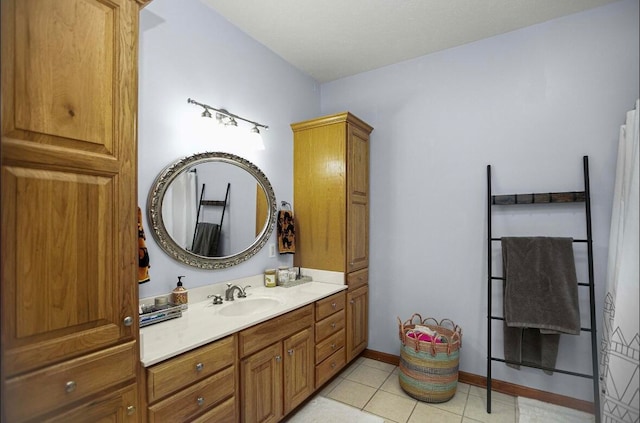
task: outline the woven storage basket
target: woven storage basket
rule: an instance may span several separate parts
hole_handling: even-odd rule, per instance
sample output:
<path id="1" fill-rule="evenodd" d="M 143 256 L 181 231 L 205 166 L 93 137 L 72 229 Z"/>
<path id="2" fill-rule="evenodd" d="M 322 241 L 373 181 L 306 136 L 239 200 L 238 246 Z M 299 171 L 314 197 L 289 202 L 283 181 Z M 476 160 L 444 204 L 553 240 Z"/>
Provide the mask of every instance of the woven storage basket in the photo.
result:
<path id="1" fill-rule="evenodd" d="M 457 388 L 459 359 L 459 351 L 462 339 L 462 329 L 447 318 L 439 322 L 432 318 L 424 319 L 417 313 L 403 323 L 398 317 L 399 331 L 399 336 L 402 343 L 400 357 L 400 365 L 399 382 L 402 389 L 410 396 L 421 401 L 433 403 L 439 403 L 447 401 L 454 396 Z M 429 327 L 447 342 L 436 343 L 436 336 L 429 342 L 419 340 L 417 332 L 415 338 L 407 335 L 412 333 L 416 324 Z"/>

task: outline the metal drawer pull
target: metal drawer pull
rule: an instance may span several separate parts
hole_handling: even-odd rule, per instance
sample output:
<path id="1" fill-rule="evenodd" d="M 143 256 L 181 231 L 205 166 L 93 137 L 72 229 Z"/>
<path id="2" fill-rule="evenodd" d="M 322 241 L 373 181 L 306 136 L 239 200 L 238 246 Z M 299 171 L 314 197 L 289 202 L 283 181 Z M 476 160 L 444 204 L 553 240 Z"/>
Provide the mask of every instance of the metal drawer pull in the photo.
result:
<path id="1" fill-rule="evenodd" d="M 288 352 L 288 353 L 291 357 L 292 355 L 293 357 L 294 351 L 293 349 L 289 349 Z"/>
<path id="2" fill-rule="evenodd" d="M 133 321 L 132 317 L 128 316 L 123 319 L 123 323 L 126 327 L 130 327 L 133 323 Z"/>
<path id="3" fill-rule="evenodd" d="M 331 326 L 334 330 L 336 327 L 336 323 L 335 322 L 331 324 Z"/>
<path id="4" fill-rule="evenodd" d="M 332 308 L 334 308 L 334 310 L 337 306 L 337 305 L 335 302 L 331 304 Z"/>
<path id="5" fill-rule="evenodd" d="M 127 408 L 127 415 L 130 416 L 134 414 L 136 410 L 136 407 L 131 405 L 130 404 Z"/>
<path id="6" fill-rule="evenodd" d="M 336 362 L 332 362 L 331 365 L 332 368 L 335 368 L 336 366 Z"/>
<path id="7" fill-rule="evenodd" d="M 353 300 L 354 299 L 350 300 L 350 304 L 354 304 L 356 302 Z"/>
<path id="8" fill-rule="evenodd" d="M 65 385 L 65 389 L 66 393 L 69 393 L 74 392 L 77 386 L 76 382 L 74 381 L 68 381 Z"/>
<path id="9" fill-rule="evenodd" d="M 200 362 L 198 363 L 197 363 L 195 367 L 197 372 L 199 372 L 203 370 L 204 366 L 204 364 Z"/>
<path id="10" fill-rule="evenodd" d="M 280 362 L 282 358 L 281 357 L 280 355 L 276 355 L 275 360 L 277 361 L 275 362 Z"/>
<path id="11" fill-rule="evenodd" d="M 197 399 L 197 403 L 200 407 L 201 406 L 203 405 L 205 401 L 203 397 L 198 397 Z"/>
<path id="12" fill-rule="evenodd" d="M 334 342 L 332 345 L 331 343 L 331 348 L 334 349 L 336 348 L 336 344 Z"/>

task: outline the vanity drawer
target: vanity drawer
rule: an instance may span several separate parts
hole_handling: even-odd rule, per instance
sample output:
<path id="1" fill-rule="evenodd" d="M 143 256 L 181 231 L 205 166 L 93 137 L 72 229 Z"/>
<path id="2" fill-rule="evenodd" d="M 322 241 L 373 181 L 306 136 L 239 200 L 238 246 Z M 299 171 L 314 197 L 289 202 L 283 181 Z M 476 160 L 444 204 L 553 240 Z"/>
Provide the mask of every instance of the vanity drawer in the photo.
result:
<path id="1" fill-rule="evenodd" d="M 164 422 L 172 423 L 175 422 L 184 422 L 210 408 L 216 405 L 226 398 L 234 396 L 235 386 L 234 367 L 229 367 L 208 378 L 201 381 L 149 407 L 148 408 L 149 423 Z"/>
<path id="2" fill-rule="evenodd" d="M 362 269 L 357 271 L 353 272 L 347 274 L 346 278 L 347 280 L 348 290 L 351 291 L 356 289 L 367 284 L 368 284 L 368 269 Z"/>
<path id="3" fill-rule="evenodd" d="M 315 337 L 316 343 L 324 339 L 330 335 L 339 331 L 345 327 L 345 312 L 346 311 L 342 310 L 328 317 L 321 321 L 316 323 L 315 328 Z"/>
<path id="4" fill-rule="evenodd" d="M 213 422 L 218 423 L 235 423 L 240 420 L 236 418 L 235 398 L 232 397 L 218 405 L 201 416 L 191 421 L 191 423 L 209 423 Z"/>
<path id="5" fill-rule="evenodd" d="M 345 349 L 341 348 L 321 363 L 316 366 L 315 372 L 316 388 L 318 388 L 342 369 L 346 363 L 346 356 Z"/>
<path id="6" fill-rule="evenodd" d="M 328 338 L 316 345 L 315 354 L 316 360 L 316 364 L 317 364 L 324 360 L 336 351 L 345 346 L 345 330 L 341 329 L 340 331 L 332 335 Z"/>
<path id="7" fill-rule="evenodd" d="M 313 325 L 313 305 L 311 304 L 301 308 L 244 330 L 240 332 L 239 339 L 240 357 L 242 358 L 266 347 L 289 336 Z"/>
<path id="8" fill-rule="evenodd" d="M 316 321 L 319 321 L 332 314 L 339 311 L 344 309 L 346 300 L 344 292 L 340 292 L 333 295 L 323 299 L 317 301 L 315 307 L 315 311 Z"/>
<path id="9" fill-rule="evenodd" d="M 234 363 L 236 352 L 234 335 L 224 338 L 151 367 L 147 369 L 147 384 L 148 402 L 153 402 L 167 395 L 206 377 Z"/>
<path id="10" fill-rule="evenodd" d="M 31 419 L 42 414 L 65 406 L 71 403 L 90 396 L 118 383 L 136 378 L 135 342 L 128 343 L 90 354 L 7 380 L 5 388 L 6 402 L 4 406 L 7 421 L 22 421 Z M 38 401 L 31 401 L 35 397 Z M 25 402 L 31 405 L 24 406 Z"/>

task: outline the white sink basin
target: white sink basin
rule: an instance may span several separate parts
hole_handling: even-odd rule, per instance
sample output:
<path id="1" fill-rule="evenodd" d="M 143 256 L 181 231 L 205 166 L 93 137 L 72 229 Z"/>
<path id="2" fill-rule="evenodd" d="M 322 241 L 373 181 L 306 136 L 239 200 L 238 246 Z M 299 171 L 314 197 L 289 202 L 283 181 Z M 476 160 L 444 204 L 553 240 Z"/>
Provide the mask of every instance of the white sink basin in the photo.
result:
<path id="1" fill-rule="evenodd" d="M 258 297 L 256 298 L 242 298 L 234 300 L 234 302 L 226 304 L 216 311 L 217 313 L 223 316 L 235 317 L 238 316 L 247 316 L 268 311 L 283 303 L 280 299 L 269 297 Z"/>

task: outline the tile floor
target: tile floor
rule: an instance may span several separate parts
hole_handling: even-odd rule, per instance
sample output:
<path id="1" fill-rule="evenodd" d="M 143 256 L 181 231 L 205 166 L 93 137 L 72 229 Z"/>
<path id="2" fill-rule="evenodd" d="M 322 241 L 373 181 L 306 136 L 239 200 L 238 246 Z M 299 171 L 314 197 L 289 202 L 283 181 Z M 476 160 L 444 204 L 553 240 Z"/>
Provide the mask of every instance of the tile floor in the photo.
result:
<path id="1" fill-rule="evenodd" d="M 516 398 L 492 391 L 492 414 L 486 413 L 486 389 L 459 383 L 455 396 L 447 402 L 439 404 L 431 404 L 418 401 L 409 396 L 400 388 L 398 380 L 398 368 L 393 365 L 361 357 L 356 360 L 317 394 L 350 405 L 364 411 L 384 418 L 385 423 L 475 423 L 479 422 L 498 423 L 516 423 Z"/>

